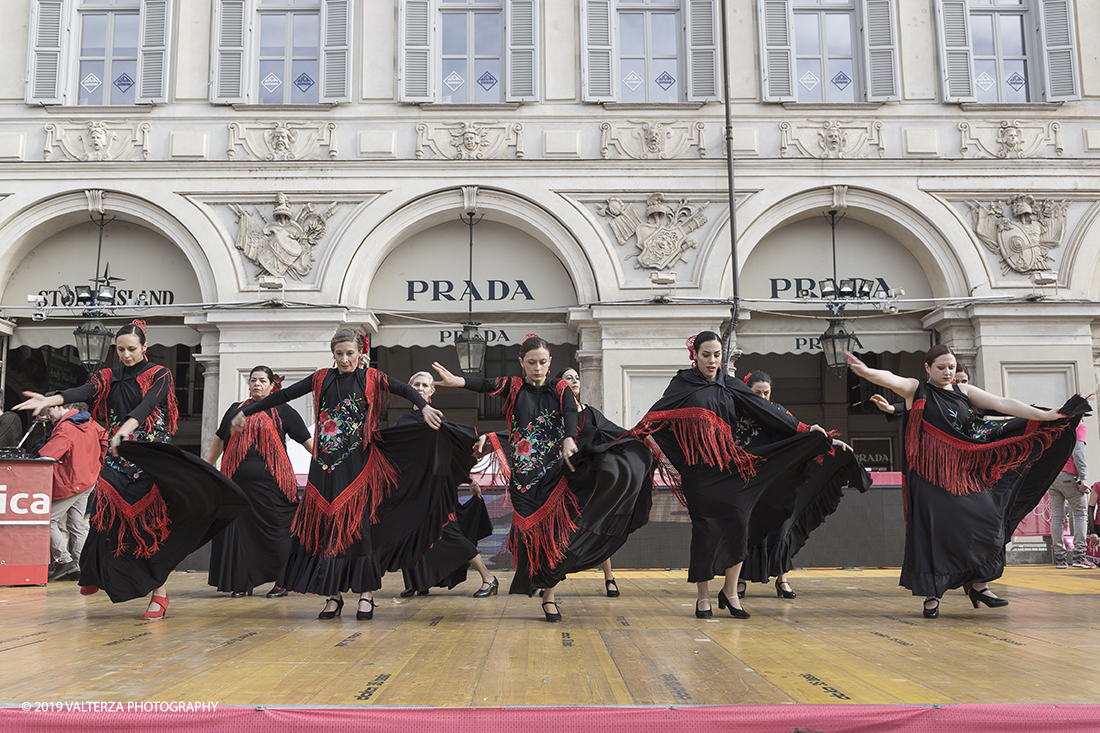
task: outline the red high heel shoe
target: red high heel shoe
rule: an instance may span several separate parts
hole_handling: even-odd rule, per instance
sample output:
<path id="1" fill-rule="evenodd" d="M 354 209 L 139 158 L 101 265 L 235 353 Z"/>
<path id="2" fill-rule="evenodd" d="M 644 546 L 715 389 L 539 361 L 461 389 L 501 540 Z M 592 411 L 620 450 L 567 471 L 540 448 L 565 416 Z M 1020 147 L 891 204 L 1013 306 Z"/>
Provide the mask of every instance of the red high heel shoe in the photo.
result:
<path id="1" fill-rule="evenodd" d="M 81 586 L 79 591 L 81 595 L 91 595 L 97 593 L 99 589 L 97 586 Z"/>
<path id="2" fill-rule="evenodd" d="M 159 610 L 155 611 L 146 611 L 143 615 L 143 619 L 157 619 L 165 617 L 167 608 L 169 604 L 169 599 L 166 597 L 153 595 L 151 601 L 159 606 Z"/>

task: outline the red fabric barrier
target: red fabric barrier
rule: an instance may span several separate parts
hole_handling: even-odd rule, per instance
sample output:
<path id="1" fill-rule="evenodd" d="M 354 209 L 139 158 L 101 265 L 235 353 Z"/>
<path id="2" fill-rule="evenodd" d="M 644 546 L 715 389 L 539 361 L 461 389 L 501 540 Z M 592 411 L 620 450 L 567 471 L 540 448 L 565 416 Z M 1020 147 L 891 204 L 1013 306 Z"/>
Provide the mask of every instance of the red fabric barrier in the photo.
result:
<path id="1" fill-rule="evenodd" d="M 999 733 L 1091 733 L 1100 729 L 1100 705 L 1070 704 L 973 704 L 936 707 L 909 705 L 759 705 L 667 708 L 611 707 L 417 708 L 259 708 L 217 705 L 215 710 L 192 712 L 169 712 L 167 706 L 180 703 L 135 703 L 147 709 L 127 712 L 127 703 L 71 703 L 67 711 L 61 702 L 62 711 L 14 708 L 0 709 L 0 731 L 55 733 L 70 731 L 97 733 L 132 730 L 154 730 L 160 733 L 238 733 L 273 730 L 295 733 L 315 733 L 319 730 L 380 733 L 419 733 L 442 731 L 449 733 L 493 733 L 497 731 L 521 731 L 525 733 L 584 733 L 595 730 L 605 733 L 696 733 L 703 730 L 754 733 L 790 733 L 794 730 L 827 733 L 929 733 L 941 731 L 995 730 Z"/>

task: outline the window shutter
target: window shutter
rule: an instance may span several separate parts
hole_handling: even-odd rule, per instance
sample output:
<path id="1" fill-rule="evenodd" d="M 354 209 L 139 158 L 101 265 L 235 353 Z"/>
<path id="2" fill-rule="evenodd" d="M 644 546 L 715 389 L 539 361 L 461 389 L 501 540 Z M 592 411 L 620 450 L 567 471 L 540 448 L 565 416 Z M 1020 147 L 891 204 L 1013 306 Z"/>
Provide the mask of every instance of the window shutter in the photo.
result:
<path id="1" fill-rule="evenodd" d="M 793 15 L 790 0 L 757 0 L 761 55 L 762 87 L 762 97 L 764 102 L 784 102 L 797 101 L 794 78 L 795 66 L 794 59 L 795 45 Z"/>
<path id="2" fill-rule="evenodd" d="M 688 101 L 705 102 L 719 100 L 720 70 L 720 61 L 715 0 L 686 0 L 687 15 L 686 23 L 688 46 Z"/>
<path id="3" fill-rule="evenodd" d="M 64 81 L 66 14 L 65 0 L 36 0 L 31 7 L 28 67 L 29 71 L 25 92 L 25 101 L 29 104 L 62 104 L 64 100 Z"/>
<path id="4" fill-rule="evenodd" d="M 324 102 L 350 102 L 350 60 L 351 4 L 350 0 L 324 0 L 321 11 L 322 42 L 320 71 L 321 77 L 320 99 Z"/>
<path id="5" fill-rule="evenodd" d="M 580 8 L 582 52 L 581 74 L 582 78 L 582 100 L 586 102 L 616 101 L 617 97 L 616 82 L 617 59 L 615 51 L 614 32 L 614 11 L 613 0 L 581 0 Z"/>
<path id="6" fill-rule="evenodd" d="M 1040 0 L 1038 4 L 1040 35 L 1043 43 L 1042 60 L 1045 101 L 1067 101 L 1080 99 L 1075 41 L 1071 4 L 1070 0 Z"/>
<path id="7" fill-rule="evenodd" d="M 537 101 L 537 10 L 535 0 L 507 0 L 506 7 L 505 31 L 507 40 L 506 57 L 506 101 L 514 102 L 527 101 Z"/>
<path id="8" fill-rule="evenodd" d="M 398 71 L 401 101 L 412 102 L 432 102 L 432 69 L 434 61 L 431 52 L 431 31 L 434 8 L 431 0 L 401 0 L 399 7 L 399 30 L 398 37 L 401 44 Z"/>
<path id="9" fill-rule="evenodd" d="M 140 55 L 138 69 L 138 83 L 137 102 L 142 103 L 167 103 L 167 75 L 169 56 L 169 31 L 170 13 L 169 0 L 143 0 L 141 4 L 139 25 L 140 29 Z"/>
<path id="10" fill-rule="evenodd" d="M 874 102 L 900 99 L 897 76 L 897 48 L 893 0 L 862 0 L 862 14 L 863 26 L 862 43 L 864 57 L 866 100 Z"/>
<path id="11" fill-rule="evenodd" d="M 215 0 L 213 20 L 213 35 L 216 42 L 213 48 L 211 103 L 242 103 L 247 101 L 247 37 L 250 24 L 248 15 L 251 11 L 248 0 Z"/>
<path id="12" fill-rule="evenodd" d="M 939 37 L 939 51 L 941 66 L 943 101 L 948 102 L 964 102 L 976 100 L 973 78 L 972 50 L 969 29 L 968 0 L 936 0 L 936 12 Z"/>

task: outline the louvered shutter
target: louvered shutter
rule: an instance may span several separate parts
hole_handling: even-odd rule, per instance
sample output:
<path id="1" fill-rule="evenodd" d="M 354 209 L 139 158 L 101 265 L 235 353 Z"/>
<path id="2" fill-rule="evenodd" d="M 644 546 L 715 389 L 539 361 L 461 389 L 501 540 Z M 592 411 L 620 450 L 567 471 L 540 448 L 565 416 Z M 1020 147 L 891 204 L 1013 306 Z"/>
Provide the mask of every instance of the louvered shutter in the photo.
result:
<path id="1" fill-rule="evenodd" d="M 1042 56 L 1043 78 L 1044 86 L 1043 93 L 1044 101 L 1067 101 L 1080 99 L 1080 93 L 1071 2 L 1067 0 L 1038 0 L 1040 35 L 1043 43 Z"/>
<path id="2" fill-rule="evenodd" d="M 720 74 L 720 57 L 715 0 L 686 0 L 687 15 L 686 22 L 688 53 L 688 101 L 706 102 L 719 100 Z"/>
<path id="3" fill-rule="evenodd" d="M 320 71 L 321 75 L 320 100 L 324 102 L 351 102 L 350 83 L 351 44 L 350 40 L 352 4 L 349 0 L 324 0 L 321 11 L 322 46 Z"/>
<path id="4" fill-rule="evenodd" d="M 170 10 L 169 0 L 143 0 L 141 4 L 139 24 L 140 30 L 140 54 L 138 68 L 138 80 L 137 103 L 167 103 L 168 68 L 169 69 Z"/>
<path id="5" fill-rule="evenodd" d="M 210 89 L 210 101 L 217 103 L 242 103 L 247 101 L 246 73 L 248 68 L 247 41 L 251 8 L 248 0 L 215 0 L 213 19 L 213 45 L 212 82 Z"/>
<path id="6" fill-rule="evenodd" d="M 617 97 L 616 81 L 617 57 L 614 40 L 614 11 L 613 0 L 581 0 L 580 8 L 582 49 L 581 54 L 582 99 L 586 102 L 616 101 Z"/>
<path id="7" fill-rule="evenodd" d="M 398 39 L 400 43 L 398 76 L 401 101 L 412 102 L 432 102 L 432 69 L 434 62 L 431 51 L 432 41 L 433 14 L 434 10 L 432 0 L 401 0 L 399 7 L 399 28 Z"/>
<path id="8" fill-rule="evenodd" d="M 866 100 L 874 102 L 900 99 L 897 70 L 896 21 L 894 11 L 894 0 L 862 0 L 862 18 L 863 24 L 862 43 L 864 59 Z"/>
<path id="9" fill-rule="evenodd" d="M 762 88 L 762 99 L 766 102 L 785 102 L 797 100 L 794 81 L 795 63 L 794 57 L 795 49 L 793 14 L 790 0 L 757 0 L 761 56 Z"/>
<path id="10" fill-rule="evenodd" d="M 946 102 L 964 102 L 976 100 L 973 76 L 972 51 L 969 29 L 969 18 L 966 0 L 936 0 L 936 10 L 943 99 Z"/>
<path id="11" fill-rule="evenodd" d="M 536 0 L 507 0 L 506 5 L 505 31 L 507 40 L 506 55 L 506 101 L 514 102 L 525 101 L 538 101 L 537 86 L 537 13 Z"/>
<path id="12" fill-rule="evenodd" d="M 65 49 L 67 8 L 65 0 L 36 0 L 31 7 L 27 84 L 25 90 L 25 101 L 29 104 L 62 104 L 64 100 L 64 66 L 66 59 Z"/>

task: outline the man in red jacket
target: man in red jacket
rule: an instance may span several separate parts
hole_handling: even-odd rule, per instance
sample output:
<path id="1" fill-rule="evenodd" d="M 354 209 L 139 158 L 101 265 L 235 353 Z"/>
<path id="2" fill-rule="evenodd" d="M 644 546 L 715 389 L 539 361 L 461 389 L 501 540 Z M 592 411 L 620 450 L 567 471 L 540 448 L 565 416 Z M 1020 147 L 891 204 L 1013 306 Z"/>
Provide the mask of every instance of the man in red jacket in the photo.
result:
<path id="1" fill-rule="evenodd" d="M 96 484 L 105 458 L 108 444 L 108 435 L 104 428 L 91 418 L 84 403 L 73 403 L 48 408 L 47 415 L 54 425 L 50 438 L 39 452 L 40 456 L 59 460 L 54 469 L 51 516 L 51 553 L 55 568 L 49 576 L 50 580 L 62 579 L 79 571 L 77 562 L 88 533 L 88 525 L 85 517 L 89 495 Z"/>

